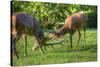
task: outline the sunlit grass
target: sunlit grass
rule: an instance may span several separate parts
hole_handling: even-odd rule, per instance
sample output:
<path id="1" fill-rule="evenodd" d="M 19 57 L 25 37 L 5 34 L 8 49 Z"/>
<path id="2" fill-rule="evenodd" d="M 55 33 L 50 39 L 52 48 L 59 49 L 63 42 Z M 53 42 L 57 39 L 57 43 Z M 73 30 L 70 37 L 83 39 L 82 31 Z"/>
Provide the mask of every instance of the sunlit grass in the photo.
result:
<path id="1" fill-rule="evenodd" d="M 66 63 L 79 62 L 83 62 L 96 61 L 97 59 L 97 31 L 94 29 L 90 30 L 87 30 L 86 33 L 86 43 L 85 45 L 84 40 L 83 31 L 81 31 L 82 35 L 80 42 L 79 47 L 77 47 L 77 33 L 74 34 L 73 39 L 73 48 L 69 48 L 68 45 L 70 45 L 69 40 L 69 36 L 68 34 L 63 37 L 62 36 L 59 40 L 63 39 L 63 38 L 67 40 L 64 42 L 63 43 L 64 46 L 62 48 L 61 44 L 56 44 L 55 43 L 54 48 L 48 47 L 45 55 L 42 54 L 40 50 L 39 48 L 37 51 L 32 52 L 32 48 L 34 44 L 35 40 L 34 41 L 34 37 L 30 37 L 29 35 L 28 40 L 28 44 L 27 48 L 28 56 L 24 57 L 23 53 L 24 54 L 23 50 L 24 52 L 24 47 L 22 37 L 19 42 L 18 40 L 17 46 L 18 52 L 20 58 L 17 61 L 14 57 L 13 61 L 13 65 L 33 65 L 48 64 L 53 64 Z M 57 40 L 52 40 L 49 42 L 55 41 Z"/>

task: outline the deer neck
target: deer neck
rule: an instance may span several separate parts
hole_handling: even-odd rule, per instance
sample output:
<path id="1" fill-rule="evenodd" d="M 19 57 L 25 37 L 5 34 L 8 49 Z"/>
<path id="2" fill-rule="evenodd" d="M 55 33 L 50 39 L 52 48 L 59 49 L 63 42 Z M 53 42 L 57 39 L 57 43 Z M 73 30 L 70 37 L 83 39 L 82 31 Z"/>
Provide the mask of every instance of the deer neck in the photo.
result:
<path id="1" fill-rule="evenodd" d="M 65 35 L 68 31 L 68 29 L 63 26 L 58 32 L 60 36 Z"/>

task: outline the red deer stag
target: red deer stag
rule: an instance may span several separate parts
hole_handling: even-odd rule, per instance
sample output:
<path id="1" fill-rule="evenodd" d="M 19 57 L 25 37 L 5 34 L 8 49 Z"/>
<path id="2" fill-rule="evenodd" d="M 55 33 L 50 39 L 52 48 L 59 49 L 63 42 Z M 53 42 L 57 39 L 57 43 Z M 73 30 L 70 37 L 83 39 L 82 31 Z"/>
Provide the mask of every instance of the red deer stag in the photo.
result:
<path id="1" fill-rule="evenodd" d="M 86 40 L 85 30 L 86 26 L 87 17 L 83 11 L 80 12 L 78 12 L 70 16 L 68 16 L 63 27 L 58 31 L 57 32 L 53 32 L 51 37 L 54 38 L 60 37 L 60 36 L 65 34 L 68 33 L 70 34 L 70 39 L 71 49 L 72 47 L 72 39 L 73 35 L 75 32 L 76 30 L 78 33 L 78 37 L 77 46 L 78 46 L 80 39 L 81 36 L 80 29 L 83 25 L 84 31 L 84 36 Z"/>
<path id="2" fill-rule="evenodd" d="M 29 36 L 34 35 L 35 36 L 38 44 L 34 45 L 35 48 L 34 49 L 38 47 L 42 50 L 42 53 L 44 53 L 44 52 L 41 46 L 41 39 L 42 39 L 44 35 L 41 29 L 40 28 L 38 21 L 33 17 L 27 14 L 23 13 L 12 13 L 11 18 L 11 36 L 12 38 L 11 39 L 12 43 L 11 41 L 12 45 L 11 44 L 12 48 L 11 46 L 12 51 L 11 49 L 12 53 L 14 53 L 16 55 L 17 59 L 19 58 L 16 50 L 16 43 L 22 35 L 23 35 L 25 43 L 24 42 L 25 48 L 24 47 L 25 51 L 24 49 L 24 55 L 27 55 L 26 46 L 27 48 L 27 35 L 31 35 Z"/>

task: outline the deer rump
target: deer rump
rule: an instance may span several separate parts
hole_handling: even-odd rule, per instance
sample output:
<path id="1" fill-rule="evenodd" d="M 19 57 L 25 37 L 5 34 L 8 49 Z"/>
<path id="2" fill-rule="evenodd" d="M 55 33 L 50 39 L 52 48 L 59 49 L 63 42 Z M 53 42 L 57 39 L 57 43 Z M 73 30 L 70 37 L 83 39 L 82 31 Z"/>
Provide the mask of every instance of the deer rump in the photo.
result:
<path id="1" fill-rule="evenodd" d="M 12 45 L 12 53 L 14 50 L 14 52 L 18 59 L 18 57 L 16 49 L 16 43 L 19 39 L 21 36 L 21 35 L 25 34 L 26 35 L 34 35 L 35 36 L 38 43 L 39 49 L 40 47 L 42 51 L 44 54 L 43 50 L 40 45 L 40 39 L 42 39 L 43 35 L 44 37 L 42 30 L 41 30 L 38 22 L 35 18 L 30 15 L 23 13 L 13 13 L 11 17 L 11 22 L 12 20 L 11 25 L 11 33 L 12 39 L 11 37 Z M 25 43 L 26 45 L 26 42 Z"/>
<path id="2" fill-rule="evenodd" d="M 86 24 L 87 18 L 88 17 L 84 16 L 86 15 L 80 12 L 76 13 L 71 16 L 68 16 L 63 27 L 64 28 L 66 29 L 67 27 L 67 29 L 76 31 L 76 30 L 81 28 L 81 26 L 83 26 Z"/>
<path id="3" fill-rule="evenodd" d="M 15 19 L 12 19 L 12 23 L 14 23 L 11 25 L 13 30 L 14 25 L 15 24 L 16 29 L 16 33 L 20 33 L 24 34 L 33 35 L 34 32 L 38 32 L 39 30 L 39 25 L 37 20 L 31 16 L 27 14 L 23 13 L 15 13 L 12 15 L 13 16 L 11 17 Z M 13 31 L 12 30 L 12 32 L 13 32 Z"/>

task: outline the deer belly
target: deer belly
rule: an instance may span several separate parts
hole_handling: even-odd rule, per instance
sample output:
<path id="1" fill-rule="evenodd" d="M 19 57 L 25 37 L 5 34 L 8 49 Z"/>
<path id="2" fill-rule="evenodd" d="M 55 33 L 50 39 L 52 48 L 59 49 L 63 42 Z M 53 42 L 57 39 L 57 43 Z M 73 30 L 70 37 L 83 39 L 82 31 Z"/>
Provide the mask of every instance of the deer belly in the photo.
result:
<path id="1" fill-rule="evenodd" d="M 18 29 L 16 30 L 22 34 L 33 35 L 34 33 L 34 32 L 33 28 L 23 27 L 19 28 L 16 28 Z"/>

